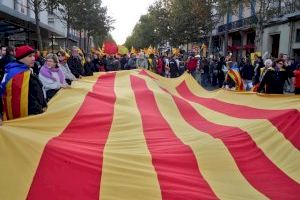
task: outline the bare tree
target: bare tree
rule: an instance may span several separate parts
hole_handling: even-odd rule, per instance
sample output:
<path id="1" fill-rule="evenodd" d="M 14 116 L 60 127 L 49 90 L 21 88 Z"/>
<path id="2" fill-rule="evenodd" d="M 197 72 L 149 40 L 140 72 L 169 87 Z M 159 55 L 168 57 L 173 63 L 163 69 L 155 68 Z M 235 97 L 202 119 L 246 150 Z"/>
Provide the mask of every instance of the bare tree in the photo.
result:
<path id="1" fill-rule="evenodd" d="M 67 30 L 66 45 L 68 49 L 70 46 L 69 40 L 71 36 L 70 31 L 71 31 L 71 27 L 73 27 L 75 22 L 75 18 L 80 15 L 80 11 L 81 9 L 79 5 L 82 3 L 82 0 L 81 0 L 74 2 L 74 0 L 57 0 L 59 4 L 57 7 L 56 12 L 54 12 L 54 15 L 66 26 Z"/>
<path id="2" fill-rule="evenodd" d="M 38 42 L 38 48 L 39 50 L 43 50 L 43 45 L 41 33 L 40 22 L 40 13 L 50 8 L 57 6 L 57 4 L 56 0 L 28 0 L 28 6 L 30 10 L 33 10 L 35 16 L 35 20 L 36 30 Z"/>

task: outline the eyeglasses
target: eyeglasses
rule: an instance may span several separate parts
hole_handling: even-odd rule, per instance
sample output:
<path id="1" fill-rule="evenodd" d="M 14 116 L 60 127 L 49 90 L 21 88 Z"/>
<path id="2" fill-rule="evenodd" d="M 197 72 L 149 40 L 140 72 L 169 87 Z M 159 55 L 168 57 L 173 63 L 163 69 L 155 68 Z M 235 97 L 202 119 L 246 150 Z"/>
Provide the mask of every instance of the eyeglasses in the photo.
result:
<path id="1" fill-rule="evenodd" d="M 280 62 L 280 63 L 277 64 L 282 65 L 284 64 Z"/>

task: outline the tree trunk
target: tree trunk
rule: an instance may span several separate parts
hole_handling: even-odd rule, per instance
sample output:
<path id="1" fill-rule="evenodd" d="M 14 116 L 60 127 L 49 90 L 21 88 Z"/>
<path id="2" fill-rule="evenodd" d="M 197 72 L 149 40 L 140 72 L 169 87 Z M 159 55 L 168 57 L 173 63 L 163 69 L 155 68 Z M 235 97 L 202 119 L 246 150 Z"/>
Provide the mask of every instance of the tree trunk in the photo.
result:
<path id="1" fill-rule="evenodd" d="M 209 41 L 209 45 L 208 49 L 209 57 L 212 53 L 212 29 L 210 32 Z"/>
<path id="2" fill-rule="evenodd" d="M 188 47 L 188 41 L 186 45 L 187 47 L 187 54 L 189 50 Z"/>
<path id="3" fill-rule="evenodd" d="M 263 29 L 263 23 L 259 20 L 258 24 L 257 22 L 256 34 L 255 39 L 256 51 L 261 52 L 263 55 L 262 48 L 263 43 L 262 45 Z"/>
<path id="4" fill-rule="evenodd" d="M 38 43 L 38 50 L 43 50 L 43 46 L 41 34 L 40 25 L 40 20 L 39 16 L 40 8 L 39 0 L 34 0 L 34 8 L 35 20 L 36 28 Z"/>
<path id="5" fill-rule="evenodd" d="M 239 60 L 245 56 L 243 56 L 244 44 L 244 35 L 243 31 L 238 32 L 240 33 L 241 37 L 241 43 L 239 53 L 239 57 L 235 58 L 238 59 L 239 59 Z"/>
<path id="6" fill-rule="evenodd" d="M 263 54 L 262 50 L 263 36 L 263 26 L 264 22 L 266 22 L 267 17 L 268 17 L 266 13 L 267 9 L 269 6 L 270 2 L 268 0 L 268 3 L 261 0 L 261 3 L 259 11 L 257 15 L 256 33 L 255 39 L 256 51 L 261 52 L 261 54 Z"/>
<path id="7" fill-rule="evenodd" d="M 86 40 L 87 38 L 86 37 L 87 33 L 86 35 L 86 30 L 83 31 L 84 35 L 84 49 L 87 53 L 87 47 Z"/>
<path id="8" fill-rule="evenodd" d="M 225 36 L 224 40 L 223 49 L 224 56 L 227 56 L 228 52 L 228 29 L 226 26 Z"/>
<path id="9" fill-rule="evenodd" d="M 91 34 L 87 33 L 87 53 L 90 52 L 91 48 L 90 43 L 90 35 Z"/>
<path id="10" fill-rule="evenodd" d="M 80 29 L 79 34 L 79 48 L 83 49 L 82 48 L 82 31 Z"/>
<path id="11" fill-rule="evenodd" d="M 67 23 L 67 32 L 66 45 L 69 50 L 70 47 L 69 41 L 70 37 L 70 21 L 68 16 Z"/>

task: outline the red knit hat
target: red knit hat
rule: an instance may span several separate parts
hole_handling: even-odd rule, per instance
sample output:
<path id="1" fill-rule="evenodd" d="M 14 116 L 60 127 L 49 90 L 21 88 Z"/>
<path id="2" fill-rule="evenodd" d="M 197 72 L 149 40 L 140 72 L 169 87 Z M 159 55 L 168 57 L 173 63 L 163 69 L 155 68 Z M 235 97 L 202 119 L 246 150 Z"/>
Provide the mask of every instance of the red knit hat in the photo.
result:
<path id="1" fill-rule="evenodd" d="M 19 60 L 35 52 L 34 49 L 27 45 L 22 46 L 18 47 L 15 50 L 16 59 Z"/>

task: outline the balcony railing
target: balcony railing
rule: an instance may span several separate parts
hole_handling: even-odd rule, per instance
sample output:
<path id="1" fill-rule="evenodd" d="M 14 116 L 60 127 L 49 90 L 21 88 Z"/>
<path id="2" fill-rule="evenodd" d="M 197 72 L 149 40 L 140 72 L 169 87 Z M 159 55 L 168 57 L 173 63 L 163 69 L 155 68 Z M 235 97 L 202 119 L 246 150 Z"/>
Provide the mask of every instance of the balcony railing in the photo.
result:
<path id="1" fill-rule="evenodd" d="M 257 19 L 256 16 L 253 16 L 239 20 L 226 24 L 222 25 L 218 27 L 218 32 L 221 33 L 226 31 L 227 29 L 228 31 L 242 28 L 246 27 L 250 27 L 256 24 L 257 23 Z"/>

